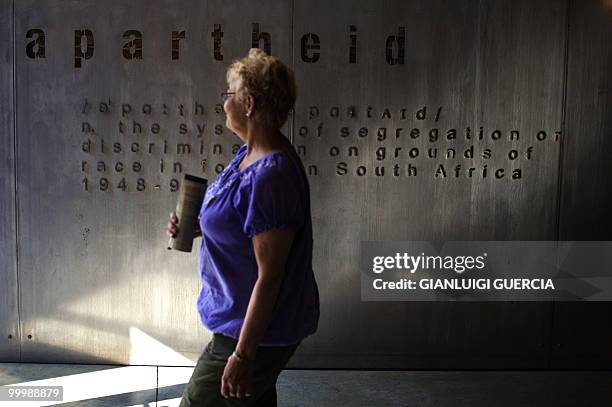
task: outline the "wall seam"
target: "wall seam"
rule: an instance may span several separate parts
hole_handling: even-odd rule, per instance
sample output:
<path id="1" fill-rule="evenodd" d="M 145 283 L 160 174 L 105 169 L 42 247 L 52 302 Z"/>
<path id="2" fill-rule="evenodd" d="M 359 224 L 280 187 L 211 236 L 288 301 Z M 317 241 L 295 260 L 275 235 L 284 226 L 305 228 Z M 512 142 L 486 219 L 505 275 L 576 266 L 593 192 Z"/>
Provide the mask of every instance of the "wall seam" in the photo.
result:
<path id="1" fill-rule="evenodd" d="M 564 54 L 563 69 L 563 81 L 562 85 L 563 89 L 562 99 L 561 126 L 561 138 L 559 146 L 558 169 L 557 194 L 557 213 L 555 229 L 555 240 L 558 242 L 560 238 L 561 218 L 561 214 L 563 198 L 563 175 L 564 153 L 564 146 L 566 138 L 566 121 L 567 99 L 567 88 L 569 65 L 570 20 L 571 12 L 571 0 L 566 0 L 566 6 L 565 19 L 566 23 L 565 28 Z M 551 345 L 549 349 L 548 362 L 548 367 L 552 369 L 553 355 L 553 350 L 556 346 L 554 338 L 556 301 L 552 301 L 552 305 L 550 327 L 550 341 Z M 557 250 L 556 260 L 556 264 L 559 265 L 558 251 Z M 555 245 L 558 247 L 558 243 Z"/>
<path id="2" fill-rule="evenodd" d="M 292 68 L 295 74 L 296 63 L 295 58 L 295 46 L 294 48 L 295 38 L 294 20 L 295 14 L 295 0 L 292 0 L 291 5 L 291 48 L 292 64 Z M 296 116 L 295 107 L 294 103 L 293 113 L 292 111 L 291 118 L 290 143 L 295 147 L 294 143 L 295 125 L 295 114 Z"/>
<path id="3" fill-rule="evenodd" d="M 17 297 L 17 327 L 18 349 L 18 361 L 22 362 L 22 339 L 21 298 L 19 250 L 19 210 L 18 187 L 18 165 L 17 130 L 17 84 L 16 78 L 17 74 L 16 63 L 16 30 L 15 7 L 15 0 L 12 0 L 12 36 L 11 40 L 12 44 L 12 71 L 13 93 L 13 159 L 14 181 L 14 210 L 15 215 L 14 219 L 15 223 L 15 265 Z"/>

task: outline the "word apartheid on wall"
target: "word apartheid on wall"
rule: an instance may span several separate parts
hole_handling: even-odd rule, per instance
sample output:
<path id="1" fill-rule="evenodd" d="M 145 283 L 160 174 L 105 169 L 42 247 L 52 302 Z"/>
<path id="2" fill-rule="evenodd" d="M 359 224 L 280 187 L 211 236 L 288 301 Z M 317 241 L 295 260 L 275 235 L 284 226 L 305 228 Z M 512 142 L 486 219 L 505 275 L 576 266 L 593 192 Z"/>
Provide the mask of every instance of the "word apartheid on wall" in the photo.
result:
<path id="1" fill-rule="evenodd" d="M 74 68 L 81 68 L 84 61 L 93 59 L 97 46 L 94 30 L 87 28 L 74 30 Z M 140 60 L 144 59 L 143 45 L 146 38 L 142 31 L 131 29 L 117 35 L 117 46 L 122 47 L 122 57 L 126 60 Z M 385 43 L 385 62 L 390 65 L 403 65 L 405 61 L 406 27 L 399 26 L 397 34 L 388 34 Z M 300 58 L 303 63 L 315 63 L 319 61 L 321 54 L 321 41 L 319 35 L 315 33 L 305 33 L 300 38 Z M 38 27 L 27 30 L 26 39 L 33 39 L 27 43 L 25 49 L 27 57 L 32 59 L 46 58 L 46 32 Z M 173 30 L 167 35 L 171 43 L 170 55 L 165 56 L 170 60 L 179 60 L 181 56 L 181 43 L 192 39 L 184 30 Z M 223 43 L 224 32 L 221 24 L 214 24 L 214 28 L 210 33 L 210 40 L 213 46 L 212 61 L 224 62 Z M 261 31 L 259 23 L 252 23 L 251 47 L 259 48 L 263 40 L 263 50 L 272 55 L 272 37 L 270 33 Z M 357 64 L 357 27 L 350 24 L 348 31 L 347 63 L 352 64 Z M 193 33 L 195 40 L 206 38 L 207 34 Z M 164 58 L 159 52 L 154 58 Z"/>

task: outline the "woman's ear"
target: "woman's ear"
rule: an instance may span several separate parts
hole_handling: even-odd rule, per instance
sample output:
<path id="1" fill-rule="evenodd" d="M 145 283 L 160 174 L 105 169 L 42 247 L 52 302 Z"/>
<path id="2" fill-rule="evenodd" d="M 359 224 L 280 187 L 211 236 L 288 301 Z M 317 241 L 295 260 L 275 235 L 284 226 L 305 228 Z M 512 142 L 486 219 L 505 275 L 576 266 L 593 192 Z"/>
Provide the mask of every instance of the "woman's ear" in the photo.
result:
<path id="1" fill-rule="evenodd" d="M 255 100 L 252 95 L 248 95 L 247 98 L 247 107 L 246 105 L 247 113 L 250 115 L 248 116 L 252 115 L 255 105 Z"/>

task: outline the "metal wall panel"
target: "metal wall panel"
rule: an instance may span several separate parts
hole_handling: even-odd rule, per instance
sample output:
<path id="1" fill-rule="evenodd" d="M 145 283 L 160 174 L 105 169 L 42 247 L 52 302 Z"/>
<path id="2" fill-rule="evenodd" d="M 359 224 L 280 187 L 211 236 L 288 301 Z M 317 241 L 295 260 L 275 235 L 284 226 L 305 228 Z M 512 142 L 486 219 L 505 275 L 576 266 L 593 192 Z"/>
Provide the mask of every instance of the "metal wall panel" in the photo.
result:
<path id="1" fill-rule="evenodd" d="M 308 0 L 295 3 L 294 62 L 301 89 L 295 120 L 295 145 L 306 147 L 302 157 L 311 176 L 315 230 L 315 269 L 321 290 L 322 316 L 319 333 L 307 345 L 315 354 L 307 359 L 296 353 L 296 364 L 336 367 L 398 368 L 545 367 L 548 361 L 551 303 L 372 303 L 360 302 L 359 241 L 370 240 L 554 240 L 557 202 L 558 144 L 550 136 L 560 129 L 563 86 L 564 1 L 407 2 L 343 1 L 333 3 Z M 436 127 L 444 134 L 453 127 L 463 132 L 468 125 L 474 133 L 482 125 L 489 136 L 497 128 L 504 134 L 500 141 L 489 138 L 478 142 L 459 136 L 455 141 L 429 142 L 425 134 L 413 139 L 409 135 L 413 127 L 425 133 Z M 454 146 L 461 152 L 474 144 L 476 159 L 426 159 L 425 150 L 433 145 L 441 149 Z M 491 174 L 496 168 L 523 169 L 523 180 L 495 179 Z M 466 177 L 466 167 L 475 166 L 479 172 L 488 163 L 489 177 Z M 452 170 L 447 178 L 433 177 L 439 162 Z M 404 64 L 399 63 L 398 37 L 405 37 Z M 409 162 L 418 168 L 417 176 L 404 176 L 404 168 Z M 387 138 L 379 141 L 375 136 L 379 127 L 387 128 Z M 491 148 L 495 155 L 486 161 L 480 157 L 484 148 Z M 387 157 L 377 161 L 376 148 L 387 147 Z M 520 140 L 508 141 L 509 130 L 520 130 Z M 418 121 L 415 113 L 426 105 L 427 118 Z M 521 153 L 514 162 L 505 157 L 512 148 Z M 456 164 L 462 164 L 463 174 L 457 179 L 452 173 Z M 535 135 L 544 130 L 549 138 L 537 144 Z M 421 156 L 412 159 L 406 152 L 419 147 Z M 389 35 L 392 50 L 390 64 L 385 53 Z M 375 176 L 376 166 L 385 166 L 385 177 Z M 348 146 L 357 146 L 359 156 L 349 156 Z M 394 164 L 400 164 L 402 176 L 392 175 Z M 531 145 L 536 153 L 529 160 L 524 155 Z M 358 111 L 352 118 L 345 112 L 352 105 Z M 339 106 L 342 117 L 334 117 L 332 107 Z M 359 138 L 359 128 L 366 127 L 369 135 Z M 347 162 L 348 174 L 336 165 Z M 357 174 L 360 165 L 366 168 L 366 175 Z M 440 105 L 442 109 L 438 122 L 434 119 Z M 318 39 L 319 49 L 309 49 Z M 350 62 L 353 43 L 355 63 Z M 342 135 L 342 127 L 347 127 L 349 135 Z M 391 117 L 385 116 L 385 107 L 390 109 Z M 392 155 L 400 147 L 399 158 Z M 367 106 L 373 107 L 368 118 Z"/>
<path id="2" fill-rule="evenodd" d="M 212 178 L 218 165 L 228 163 L 239 140 L 224 128 L 224 115 L 214 112 L 219 93 L 225 89 L 224 71 L 231 60 L 245 55 L 259 29 L 262 48 L 270 32 L 272 53 L 294 63 L 299 87 L 293 138 L 308 171 L 318 171 L 310 176 L 315 234 L 315 269 L 321 294 L 321 318 L 318 334 L 305 340 L 289 367 L 436 368 L 547 368 L 552 345 L 553 365 L 561 367 L 580 359 L 583 366 L 593 366 L 609 344 L 610 332 L 601 326 L 609 306 L 555 303 L 545 303 L 361 303 L 358 261 L 360 240 L 546 240 L 559 239 L 600 238 L 609 220 L 601 210 L 610 199 L 603 173 L 608 170 L 606 134 L 610 132 L 609 54 L 605 34 L 609 35 L 610 13 L 602 1 L 573 7 L 570 34 L 566 129 L 561 129 L 567 18 L 565 1 L 406 2 L 346 1 L 247 2 L 93 1 L 27 1 L 15 2 L 20 281 L 23 361 L 98 362 L 181 365 L 194 361 L 211 334 L 201 328 L 194 305 L 197 294 L 197 249 L 190 255 L 165 251 L 164 227 L 177 195 L 169 190 L 175 162 L 183 163 L 183 171 Z M 8 254 L 0 283 L 6 283 L 8 319 L 16 328 L 15 229 L 12 137 L 4 137 L 0 150 L 8 166 L 0 177 L 7 187 L 2 250 Z M 455 148 L 460 157 L 428 159 L 427 148 Z M 2 121 L 4 134 L 12 134 L 12 107 Z M 1 70 L 0 83 L 12 87 L 12 70 Z M 0 338 L 0 352 L 12 354 L 17 346 Z M 482 125 L 485 140 L 466 139 L 466 126 L 476 135 Z M 0 97 L 1 106 L 12 106 L 11 90 Z M 419 168 L 416 178 L 405 175 L 408 163 Z M 192 145 L 191 154 L 178 153 L 178 143 Z M 450 128 L 459 131 L 456 141 L 443 139 Z M 121 103 L 131 103 L 134 111 L 122 116 Z M 440 163 L 446 168 L 446 178 L 434 177 Z M 439 129 L 438 141 L 427 140 L 430 129 Z M 511 170 L 522 169 L 522 180 L 510 179 Z M 507 140 L 511 130 L 520 130 L 520 140 Z M 45 31 L 45 56 L 41 54 L 40 31 Z M 146 180 L 146 191 L 138 191 L 138 177 Z M 423 121 L 414 116 L 426 105 L 427 113 Z M 386 147 L 386 157 L 377 160 L 378 147 Z M 473 146 L 475 158 L 460 158 Z M 564 197 L 559 211 L 559 175 Z M 8 13 L 12 6 L 4 0 L 1 13 Z M 349 156 L 348 147 L 357 147 L 359 156 Z M 500 180 L 493 175 L 500 167 L 506 172 Z M 494 153 L 490 159 L 481 157 L 487 147 Z M 122 143 L 123 151 L 115 154 L 113 143 Z M 194 111 L 196 101 L 205 108 L 203 114 Z M 510 161 L 508 151 L 517 150 L 519 157 Z M 385 177 L 374 175 L 377 168 L 385 167 Z M 132 31 L 142 32 L 142 48 Z M 188 134 L 180 134 L 180 123 L 188 125 Z M 460 177 L 454 177 L 455 164 L 461 164 Z M 583 334 L 570 332 L 576 325 L 585 329 Z M 135 160 L 143 166 L 139 173 L 132 169 Z M 409 135 L 412 128 L 420 129 L 419 138 Z M 222 153 L 213 153 L 213 144 L 222 146 Z M 200 138 L 196 125 L 206 125 Z M 500 141 L 490 138 L 499 129 Z M 141 124 L 143 133 L 130 132 Z M 387 137 L 376 138 L 383 127 Z M 419 157 L 408 155 L 418 147 Z M 401 175 L 392 175 L 398 163 Z M 134 142 L 141 150 L 129 151 Z M 85 142 L 93 151 L 83 152 Z"/>
<path id="3" fill-rule="evenodd" d="M 610 43 L 612 36 L 612 2 L 592 0 L 588 1 L 571 1 L 569 27 L 567 91 L 565 122 L 565 142 L 563 151 L 562 200 L 560 211 L 559 240 L 612 240 L 612 217 L 609 212 L 612 205 L 612 189 L 609 177 L 612 172 L 612 71 L 612 54 Z M 594 302 L 582 303 L 567 302 L 555 304 L 554 342 L 552 366 L 578 368 L 609 368 L 612 362 L 612 327 L 609 322 L 612 306 L 611 302 Z M 594 275 L 600 274 L 602 270 L 594 270 Z"/>
<path id="4" fill-rule="evenodd" d="M 0 38 L 4 39 L 0 43 L 0 95 L 0 209 L 1 213 L 0 224 L 0 361 L 19 361 L 18 287 L 17 282 L 16 255 L 15 204 L 14 135 L 13 43 L 13 6 L 11 0 L 0 0 Z"/>
<path id="5" fill-rule="evenodd" d="M 201 326 L 195 307 L 199 290 L 197 268 L 198 243 L 191 255 L 166 250 L 165 228 L 169 212 L 174 209 L 178 193 L 169 191 L 171 178 L 182 179 L 182 173 L 174 173 L 174 162 L 182 163 L 184 171 L 211 179 L 217 163 L 226 164 L 233 156 L 231 146 L 241 141 L 224 127 L 225 115 L 214 111 L 221 92 L 226 90 L 225 71 L 231 60 L 244 56 L 252 44 L 253 23 L 259 24 L 262 49 L 268 32 L 271 39 L 271 53 L 291 61 L 291 2 L 162 1 L 65 1 L 16 1 L 19 150 L 21 281 L 23 301 L 23 361 L 100 362 L 176 365 L 190 364 L 200 353 L 210 336 Z M 27 39 L 29 29 L 45 30 L 45 56 L 40 58 L 40 46 L 26 47 L 40 37 L 35 32 Z M 132 112 L 123 117 L 122 103 L 133 104 Z M 214 143 L 223 146 L 222 153 L 213 155 L 210 150 Z M 123 34 L 130 29 L 142 32 L 142 48 L 134 33 Z M 172 38 L 173 31 L 185 31 L 185 39 Z M 144 191 L 138 191 L 138 177 L 146 180 Z M 205 125 L 204 135 L 199 138 L 195 125 Z M 189 133 L 181 134 L 179 124 L 186 123 Z M 191 154 L 177 144 L 191 143 Z M 106 171 L 98 171 L 98 161 L 105 161 Z M 143 166 L 139 173 L 133 170 L 135 160 Z M 121 153 L 115 152 L 113 143 L 122 143 Z M 213 35 L 218 23 L 219 29 L 217 47 Z M 83 132 L 85 121 L 95 130 Z M 223 129 L 222 134 L 214 134 L 215 125 Z M 201 163 L 204 158 L 208 160 L 204 173 Z M 158 123 L 162 131 L 155 132 L 153 124 Z M 196 102 L 203 106 L 203 114 L 197 110 Z M 124 171 L 115 171 L 119 160 Z M 125 191 L 120 181 L 126 177 Z M 179 104 L 185 105 L 181 117 Z M 103 139 L 107 150 L 101 152 Z M 169 148 L 164 154 L 164 140 Z"/>

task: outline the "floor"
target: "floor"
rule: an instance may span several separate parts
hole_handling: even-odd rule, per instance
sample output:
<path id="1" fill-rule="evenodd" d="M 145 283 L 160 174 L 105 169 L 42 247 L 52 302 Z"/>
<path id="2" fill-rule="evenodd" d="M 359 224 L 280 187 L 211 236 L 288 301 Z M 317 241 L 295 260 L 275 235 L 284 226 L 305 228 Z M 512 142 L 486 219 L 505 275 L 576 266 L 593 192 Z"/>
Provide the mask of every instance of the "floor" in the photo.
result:
<path id="1" fill-rule="evenodd" d="M 498 407 L 515 406 L 554 407 L 612 407 L 612 372 L 604 371 L 367 371 L 341 370 L 284 370 L 278 381 L 279 406 L 340 406 L 344 407 L 365 406 Z M 184 386 L 191 374 L 192 368 L 182 367 L 37 364 L 0 363 L 0 385 L 51 386 L 63 386 L 63 401 L 49 402 L 0 401 L 0 406 L 13 406 L 18 407 L 56 405 L 66 407 L 80 406 L 147 407 L 177 406 Z"/>

